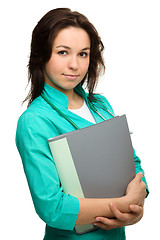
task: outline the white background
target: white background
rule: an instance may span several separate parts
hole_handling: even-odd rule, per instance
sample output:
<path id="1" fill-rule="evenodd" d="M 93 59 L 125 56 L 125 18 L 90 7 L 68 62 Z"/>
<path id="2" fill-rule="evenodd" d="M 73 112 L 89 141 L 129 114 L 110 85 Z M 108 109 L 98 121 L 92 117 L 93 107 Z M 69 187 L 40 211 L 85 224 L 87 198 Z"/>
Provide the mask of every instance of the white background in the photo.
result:
<path id="1" fill-rule="evenodd" d="M 1 36 L 0 53 L 1 79 L 0 108 L 1 116 L 0 120 L 1 146 L 0 189 L 1 189 L 0 206 L 1 230 L 1 235 L 3 240 L 15 239 L 18 240 L 26 240 L 30 239 L 39 240 L 43 238 L 45 224 L 39 218 L 35 213 L 19 155 L 15 146 L 15 135 L 17 120 L 21 113 L 25 110 L 26 105 L 20 106 L 26 95 L 29 89 L 25 90 L 27 83 L 27 68 L 30 44 L 31 34 L 34 27 L 42 16 L 51 9 L 59 7 L 67 7 L 85 14 L 97 29 L 105 46 L 105 50 L 104 54 L 106 66 L 106 73 L 100 82 L 97 91 L 104 94 L 109 100 L 117 114 L 126 114 L 129 122 L 130 130 L 134 132 L 133 137 L 133 144 L 137 154 L 142 159 L 142 165 L 145 170 L 150 190 L 150 195 L 145 204 L 145 213 L 142 221 L 139 223 L 126 229 L 127 239 L 150 239 L 153 232 L 156 239 L 158 239 L 159 215 L 159 186 L 158 182 L 159 170 L 159 157 L 160 115 L 159 111 L 160 99 L 159 95 L 160 65 L 160 8 L 158 0 L 120 0 L 89 1 L 83 0 L 75 1 L 59 0 L 55 1 L 51 0 L 42 1 L 38 0 L 30 1 L 22 1 L 18 0 L 10 1 L 6 1 L 1 5 L 0 14 L 0 32 Z"/>

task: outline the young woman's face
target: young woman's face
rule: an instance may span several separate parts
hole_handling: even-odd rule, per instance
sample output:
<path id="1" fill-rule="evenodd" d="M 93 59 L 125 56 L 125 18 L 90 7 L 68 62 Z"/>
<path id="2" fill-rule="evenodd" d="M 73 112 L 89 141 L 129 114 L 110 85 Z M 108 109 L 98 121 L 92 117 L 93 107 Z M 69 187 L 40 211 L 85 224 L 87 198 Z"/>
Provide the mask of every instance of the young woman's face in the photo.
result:
<path id="1" fill-rule="evenodd" d="M 80 28 L 69 27 L 60 31 L 55 39 L 53 43 L 52 54 L 50 59 L 45 66 L 44 70 L 45 82 L 55 88 L 63 92 L 70 90 L 77 86 L 82 80 L 85 76 L 88 70 L 90 59 L 90 40 L 89 36 L 86 31 Z"/>

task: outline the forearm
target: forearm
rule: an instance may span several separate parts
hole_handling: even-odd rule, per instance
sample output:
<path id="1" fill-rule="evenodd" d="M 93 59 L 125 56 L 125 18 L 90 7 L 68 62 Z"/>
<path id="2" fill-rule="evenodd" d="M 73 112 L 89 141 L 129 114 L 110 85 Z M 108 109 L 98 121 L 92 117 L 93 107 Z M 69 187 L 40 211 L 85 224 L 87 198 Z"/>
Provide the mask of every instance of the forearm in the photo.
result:
<path id="1" fill-rule="evenodd" d="M 122 213 L 127 213 L 131 212 L 130 207 L 130 205 L 139 205 L 141 206 L 144 201 L 146 194 L 146 184 L 142 181 L 142 177 L 143 177 L 142 173 L 138 173 L 134 179 L 130 182 L 127 188 L 126 194 L 124 197 L 118 198 L 98 199 L 90 199 L 80 198 L 79 201 L 79 212 L 78 217 L 76 223 L 76 225 L 80 225 L 87 224 L 94 222 L 95 218 L 99 216 L 107 218 L 113 218 L 115 217 L 113 213 L 113 211 L 111 211 L 110 204 L 111 203 Z"/>
<path id="2" fill-rule="evenodd" d="M 113 216 L 113 214 L 110 209 L 109 205 L 111 202 L 115 204 L 118 209 L 122 212 L 130 212 L 130 211 L 129 207 L 131 203 L 127 197 L 125 195 L 124 197 L 118 198 L 99 199 L 94 199 L 80 198 L 79 200 L 79 204 L 80 204 L 78 217 L 76 223 L 76 225 L 90 224 L 90 223 L 94 222 L 96 217 L 99 216 L 103 216 L 108 218 L 112 218 Z"/>

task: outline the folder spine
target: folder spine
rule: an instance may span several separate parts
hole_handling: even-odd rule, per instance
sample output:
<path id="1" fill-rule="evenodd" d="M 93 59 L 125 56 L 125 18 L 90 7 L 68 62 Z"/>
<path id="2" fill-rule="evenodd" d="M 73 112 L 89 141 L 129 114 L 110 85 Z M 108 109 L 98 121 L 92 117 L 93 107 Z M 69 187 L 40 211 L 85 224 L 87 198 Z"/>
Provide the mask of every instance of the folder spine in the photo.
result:
<path id="1" fill-rule="evenodd" d="M 65 138 L 52 142 L 49 142 L 50 147 L 56 166 L 61 183 L 65 194 L 70 194 L 78 198 L 84 198 L 83 190 L 82 189 L 79 178 L 77 172 L 72 156 L 68 143 L 67 139 Z"/>

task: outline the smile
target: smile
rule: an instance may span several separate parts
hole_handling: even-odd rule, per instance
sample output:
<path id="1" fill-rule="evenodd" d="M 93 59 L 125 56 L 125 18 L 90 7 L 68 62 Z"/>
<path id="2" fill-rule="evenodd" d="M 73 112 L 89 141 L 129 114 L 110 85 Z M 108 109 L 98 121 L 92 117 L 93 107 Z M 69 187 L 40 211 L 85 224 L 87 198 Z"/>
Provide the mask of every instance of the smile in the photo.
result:
<path id="1" fill-rule="evenodd" d="M 61 74 L 64 76 L 69 79 L 73 79 L 73 80 L 78 78 L 79 75 L 65 74 Z"/>

